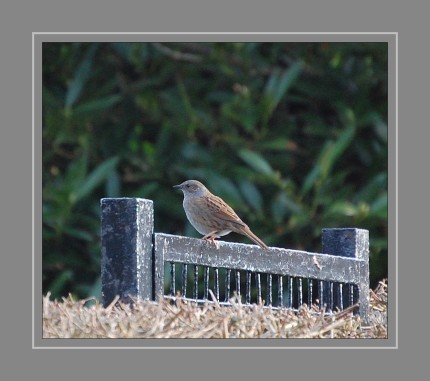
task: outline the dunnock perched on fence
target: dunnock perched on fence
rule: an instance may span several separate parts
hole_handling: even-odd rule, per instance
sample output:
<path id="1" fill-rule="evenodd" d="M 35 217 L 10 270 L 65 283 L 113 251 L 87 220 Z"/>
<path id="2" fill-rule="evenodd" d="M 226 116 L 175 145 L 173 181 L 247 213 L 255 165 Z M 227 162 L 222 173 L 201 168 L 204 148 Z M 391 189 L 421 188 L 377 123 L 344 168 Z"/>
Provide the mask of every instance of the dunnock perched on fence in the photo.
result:
<path id="1" fill-rule="evenodd" d="M 183 206 L 187 217 L 193 227 L 200 233 L 204 235 L 202 239 L 212 241 L 218 249 L 219 243 L 214 239 L 228 234 L 232 231 L 246 236 L 261 247 L 265 249 L 269 249 L 267 245 L 251 231 L 249 227 L 241 220 L 231 207 L 224 202 L 221 198 L 214 195 L 200 182 L 195 180 L 187 180 L 181 184 L 173 186 L 183 191 L 184 197 Z"/>

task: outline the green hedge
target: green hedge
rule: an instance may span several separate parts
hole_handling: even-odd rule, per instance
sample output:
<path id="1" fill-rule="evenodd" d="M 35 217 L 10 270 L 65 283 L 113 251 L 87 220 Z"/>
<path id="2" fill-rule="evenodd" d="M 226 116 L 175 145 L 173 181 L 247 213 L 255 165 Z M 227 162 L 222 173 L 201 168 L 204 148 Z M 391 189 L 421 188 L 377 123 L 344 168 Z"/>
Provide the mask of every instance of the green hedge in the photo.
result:
<path id="1" fill-rule="evenodd" d="M 100 197 L 142 197 L 154 200 L 156 230 L 168 233 L 200 236 L 187 222 L 182 207 L 182 195 L 172 190 L 173 185 L 192 178 L 201 180 L 215 193 L 223 197 L 268 245 L 320 252 L 321 229 L 325 227 L 358 227 L 370 230 L 371 272 L 372 288 L 387 272 L 387 43 L 43 43 L 43 292 L 51 291 L 53 297 L 65 296 L 70 292 L 80 297 L 100 296 Z M 249 243 L 246 238 L 232 234 L 224 238 Z"/>

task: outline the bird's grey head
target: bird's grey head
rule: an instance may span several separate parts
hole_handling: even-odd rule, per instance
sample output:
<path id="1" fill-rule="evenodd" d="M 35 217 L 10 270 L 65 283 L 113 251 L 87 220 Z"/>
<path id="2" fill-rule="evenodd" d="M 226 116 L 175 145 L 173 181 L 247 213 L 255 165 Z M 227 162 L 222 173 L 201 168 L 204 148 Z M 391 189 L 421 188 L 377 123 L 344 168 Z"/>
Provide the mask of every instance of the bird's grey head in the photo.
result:
<path id="1" fill-rule="evenodd" d="M 208 191 L 206 187 L 200 182 L 196 180 L 188 180 L 178 185 L 173 186 L 173 188 L 176 188 L 182 190 L 185 196 L 191 195 L 196 196 L 201 196 L 205 195 Z"/>

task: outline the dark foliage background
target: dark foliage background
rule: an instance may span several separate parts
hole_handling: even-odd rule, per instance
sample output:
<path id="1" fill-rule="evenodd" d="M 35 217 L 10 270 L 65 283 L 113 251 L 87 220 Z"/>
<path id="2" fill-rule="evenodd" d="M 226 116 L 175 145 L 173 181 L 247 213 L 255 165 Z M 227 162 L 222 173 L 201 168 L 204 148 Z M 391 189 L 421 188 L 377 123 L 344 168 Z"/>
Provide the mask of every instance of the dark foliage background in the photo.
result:
<path id="1" fill-rule="evenodd" d="M 320 252 L 321 229 L 325 227 L 358 227 L 370 230 L 371 272 L 372 288 L 387 272 L 387 43 L 43 43 L 43 293 L 50 291 L 53 298 L 71 293 L 81 298 L 91 295 L 100 296 L 100 197 L 142 197 L 154 200 L 156 230 L 168 233 L 200 236 L 187 222 L 182 207 L 182 195 L 173 191 L 172 186 L 190 178 L 199 179 L 214 193 L 224 198 L 268 245 Z M 245 237 L 231 234 L 224 239 L 250 243 Z"/>

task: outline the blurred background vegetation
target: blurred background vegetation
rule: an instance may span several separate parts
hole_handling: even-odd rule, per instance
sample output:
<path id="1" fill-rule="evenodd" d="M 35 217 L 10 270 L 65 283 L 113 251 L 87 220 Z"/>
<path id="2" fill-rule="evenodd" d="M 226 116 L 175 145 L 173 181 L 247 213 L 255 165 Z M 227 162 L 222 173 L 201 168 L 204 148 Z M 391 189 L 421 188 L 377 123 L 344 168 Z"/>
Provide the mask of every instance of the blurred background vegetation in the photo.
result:
<path id="1" fill-rule="evenodd" d="M 54 299 L 71 293 L 80 298 L 94 295 L 100 298 L 100 197 L 140 197 L 154 200 L 156 231 L 197 237 L 201 236 L 187 223 L 182 207 L 182 194 L 171 187 L 187 179 L 200 179 L 214 193 L 224 198 L 268 245 L 320 252 L 321 229 L 331 227 L 358 227 L 370 230 L 371 287 L 387 274 L 387 43 L 43 43 L 43 294 L 50 290 Z M 250 243 L 245 237 L 231 234 L 222 239 Z"/>

